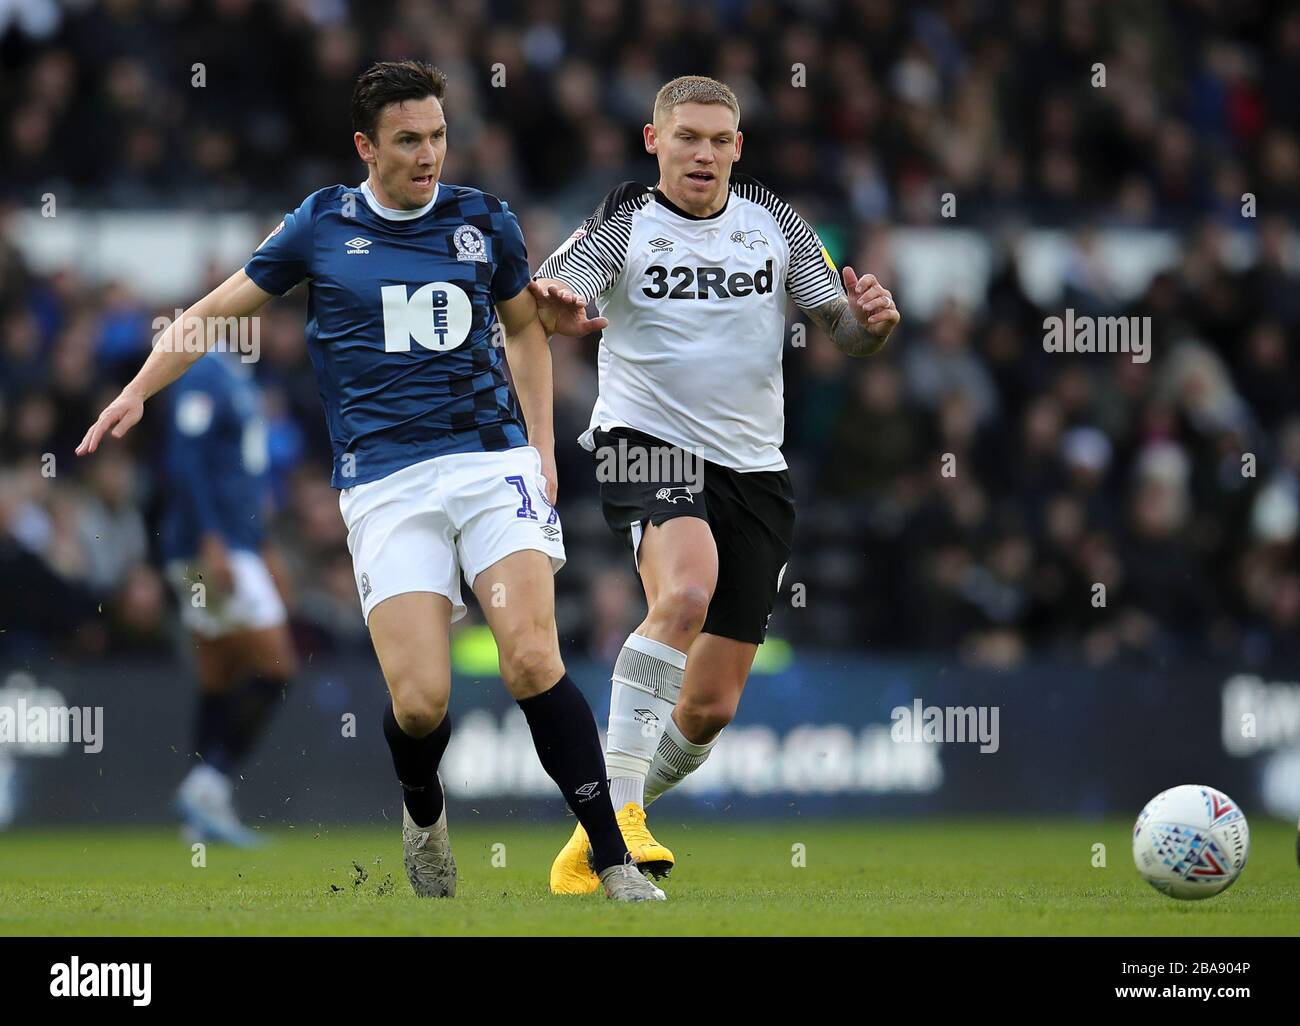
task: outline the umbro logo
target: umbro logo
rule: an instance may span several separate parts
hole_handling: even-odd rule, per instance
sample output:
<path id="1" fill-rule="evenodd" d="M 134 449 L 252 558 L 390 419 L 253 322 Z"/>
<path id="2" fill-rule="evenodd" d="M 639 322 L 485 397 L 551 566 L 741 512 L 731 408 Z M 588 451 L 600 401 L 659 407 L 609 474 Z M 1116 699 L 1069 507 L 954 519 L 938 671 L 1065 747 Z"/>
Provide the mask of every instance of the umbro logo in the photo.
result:
<path id="1" fill-rule="evenodd" d="M 344 244 L 348 247 L 346 251 L 347 254 L 367 254 L 369 251 L 368 247 L 372 245 L 371 241 L 358 236 L 349 240 Z"/>
<path id="2" fill-rule="evenodd" d="M 653 710 L 646 708 L 638 708 L 634 710 L 634 718 L 639 722 L 643 724 L 655 724 L 659 722 L 659 718 Z"/>
<path id="3" fill-rule="evenodd" d="M 559 529 L 550 524 L 540 525 L 541 531 L 549 538 L 554 539 L 561 533 Z"/>
<path id="4" fill-rule="evenodd" d="M 574 793 L 580 802 L 585 802 L 591 800 L 601 788 L 601 781 L 597 780 L 582 785 L 576 788 Z"/>
<path id="5" fill-rule="evenodd" d="M 661 238 L 651 239 L 649 244 L 654 252 L 667 252 L 672 251 L 674 243 L 672 240 Z"/>

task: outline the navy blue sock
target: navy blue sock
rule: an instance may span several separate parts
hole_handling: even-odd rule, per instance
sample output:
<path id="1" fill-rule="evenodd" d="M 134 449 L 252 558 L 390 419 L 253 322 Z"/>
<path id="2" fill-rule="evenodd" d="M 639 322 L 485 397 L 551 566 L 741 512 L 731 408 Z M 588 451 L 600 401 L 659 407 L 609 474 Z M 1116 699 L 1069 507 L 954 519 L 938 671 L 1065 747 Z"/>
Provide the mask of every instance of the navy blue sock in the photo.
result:
<path id="1" fill-rule="evenodd" d="M 627 852 L 609 797 L 604 757 L 595 721 L 585 697 L 566 673 L 550 690 L 517 702 L 526 717 L 540 761 L 547 772 L 560 788 L 566 802 L 582 824 L 592 844 L 594 868 L 598 871 L 624 862 Z"/>
<path id="2" fill-rule="evenodd" d="M 228 746 L 230 696 L 224 692 L 199 691 L 194 731 L 194 749 L 204 763 L 229 776 L 234 768 L 235 760 Z"/>
<path id="3" fill-rule="evenodd" d="M 253 675 L 238 691 L 231 693 L 228 709 L 226 746 L 234 763 L 242 761 L 260 737 L 265 726 L 276 710 L 283 703 L 289 681 L 282 678 Z"/>
<path id="4" fill-rule="evenodd" d="M 397 721 L 390 701 L 385 708 L 383 718 L 384 735 L 389 746 L 398 779 L 402 787 L 404 804 L 412 819 L 419 827 L 431 826 L 440 816 L 444 807 L 444 795 L 437 777 L 437 770 L 450 739 L 451 727 L 449 714 L 445 715 L 437 728 L 423 738 L 412 737 L 404 732 Z"/>

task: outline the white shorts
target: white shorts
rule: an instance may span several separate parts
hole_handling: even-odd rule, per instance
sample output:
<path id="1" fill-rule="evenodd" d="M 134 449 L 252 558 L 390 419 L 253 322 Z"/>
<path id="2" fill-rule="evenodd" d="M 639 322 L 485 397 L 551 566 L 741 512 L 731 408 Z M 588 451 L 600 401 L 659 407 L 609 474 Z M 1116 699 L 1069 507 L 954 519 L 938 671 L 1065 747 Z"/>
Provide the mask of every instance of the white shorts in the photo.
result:
<path id="1" fill-rule="evenodd" d="M 231 550 L 229 555 L 234 591 L 229 594 L 220 593 L 210 582 L 201 582 L 202 569 L 197 560 L 171 560 L 166 567 L 166 574 L 179 599 L 182 624 L 191 631 L 205 638 L 215 639 L 244 630 L 269 628 L 283 624 L 287 617 L 279 592 L 262 558 L 255 551 Z"/>
<path id="2" fill-rule="evenodd" d="M 537 550 L 549 556 L 554 573 L 566 562 L 558 513 L 548 504 L 539 451 L 529 445 L 501 451 L 448 454 L 409 466 L 378 480 L 341 490 L 340 507 L 348 532 L 348 544 L 365 619 L 385 599 L 407 592 L 435 592 L 451 600 L 453 622 L 466 615 L 459 584 L 462 573 L 471 588 L 478 574 L 514 551 Z"/>

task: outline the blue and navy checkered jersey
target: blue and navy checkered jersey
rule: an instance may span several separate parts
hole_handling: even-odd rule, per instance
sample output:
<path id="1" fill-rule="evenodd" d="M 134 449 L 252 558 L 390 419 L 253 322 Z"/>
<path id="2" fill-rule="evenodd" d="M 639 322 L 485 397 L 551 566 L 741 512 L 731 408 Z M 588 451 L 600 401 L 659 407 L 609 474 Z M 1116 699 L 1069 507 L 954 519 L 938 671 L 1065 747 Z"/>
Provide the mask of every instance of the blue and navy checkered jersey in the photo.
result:
<path id="1" fill-rule="evenodd" d="M 260 408 L 260 395 L 248 365 L 233 354 L 208 353 L 166 392 L 168 425 L 163 453 L 167 485 L 159 535 L 164 559 L 188 558 L 197 554 L 201 537 L 208 532 L 219 535 L 231 549 L 257 551 L 264 540 L 264 516 L 269 499 L 267 425 Z"/>
<path id="2" fill-rule="evenodd" d="M 500 450 L 528 444 L 521 413 L 505 377 L 501 345 L 492 345 L 496 319 L 494 303 L 512 298 L 526 287 L 530 276 L 524 240 L 516 217 L 502 200 L 471 188 L 440 183 L 433 207 L 419 218 L 391 220 L 372 210 L 360 188 L 333 186 L 312 194 L 265 240 L 245 266 L 246 273 L 261 289 L 280 296 L 305 279 L 309 282 L 307 338 L 333 446 L 333 487 L 345 488 L 379 479 L 407 466 L 449 453 Z"/>

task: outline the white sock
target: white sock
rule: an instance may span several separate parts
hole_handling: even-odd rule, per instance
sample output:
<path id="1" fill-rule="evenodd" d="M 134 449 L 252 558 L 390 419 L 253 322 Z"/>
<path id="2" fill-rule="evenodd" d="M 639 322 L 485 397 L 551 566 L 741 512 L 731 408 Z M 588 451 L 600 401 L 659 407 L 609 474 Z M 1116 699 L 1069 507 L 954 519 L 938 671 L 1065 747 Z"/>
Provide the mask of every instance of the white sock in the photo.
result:
<path id="1" fill-rule="evenodd" d="M 687 657 L 685 653 L 647 637 L 631 634 L 620 652 L 612 676 L 611 703 L 606 746 L 606 767 L 610 780 L 610 798 L 616 812 L 630 801 L 643 806 L 645 782 L 666 724 L 671 723 L 671 714 L 679 696 Z"/>
<path id="2" fill-rule="evenodd" d="M 721 734 L 701 746 L 686 739 L 674 721 L 669 716 L 662 733 L 644 785 L 645 804 L 647 805 L 676 785 L 705 762 Z"/>

